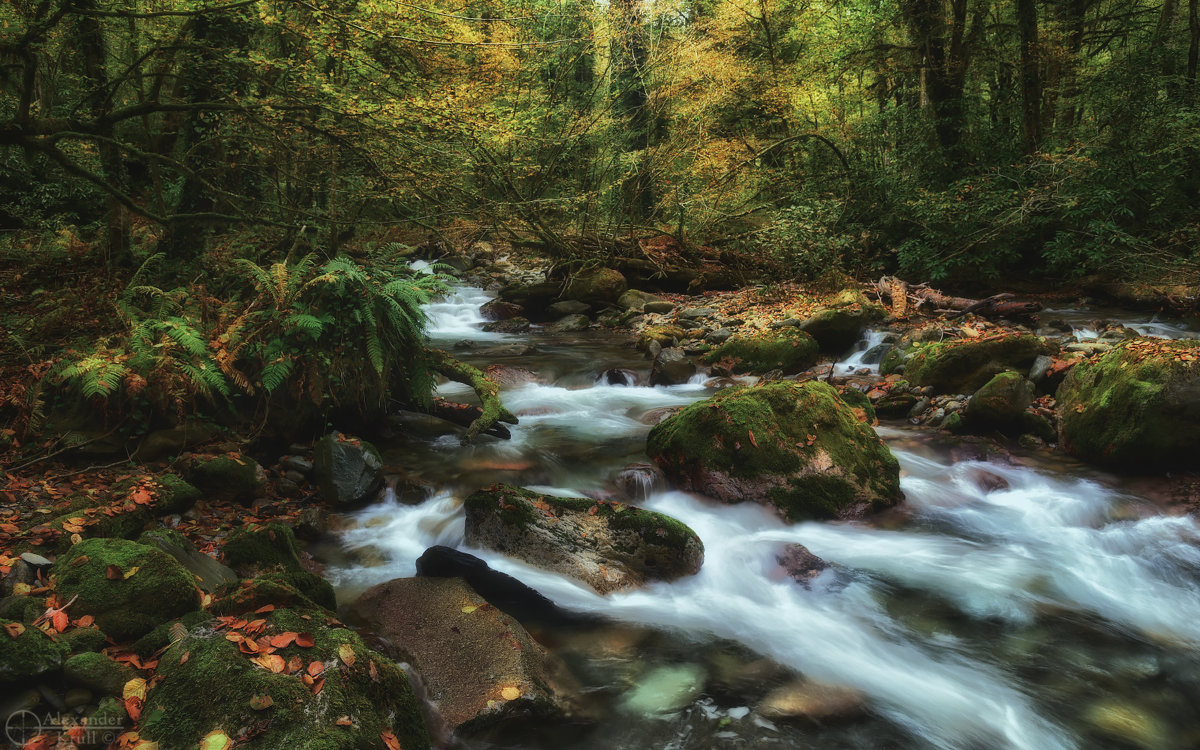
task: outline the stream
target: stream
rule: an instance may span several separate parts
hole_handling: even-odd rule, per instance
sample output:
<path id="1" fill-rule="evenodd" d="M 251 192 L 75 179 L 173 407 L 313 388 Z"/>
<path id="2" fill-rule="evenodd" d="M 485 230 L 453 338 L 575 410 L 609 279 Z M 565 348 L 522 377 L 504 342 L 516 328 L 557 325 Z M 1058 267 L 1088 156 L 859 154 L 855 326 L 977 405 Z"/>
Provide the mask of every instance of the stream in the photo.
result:
<path id="1" fill-rule="evenodd" d="M 502 400 L 520 419 L 510 441 L 483 439 L 466 448 L 445 424 L 412 415 L 403 436 L 380 446 L 388 466 L 428 487 L 429 498 L 414 505 L 407 489 L 346 518 L 336 561 L 326 570 L 344 604 L 375 583 L 415 574 L 415 561 L 426 548 L 440 544 L 464 549 L 531 586 L 569 610 L 604 615 L 613 623 L 587 632 L 534 633 L 575 678 L 577 697 L 593 720 L 563 727 L 530 726 L 466 744 L 472 748 L 625 750 L 715 748 L 1200 748 L 1200 596 L 1200 528 L 1192 517 L 1164 515 L 1153 503 L 1118 489 L 1115 480 L 1077 465 L 1030 454 L 987 458 L 975 447 L 897 423 L 877 428 L 901 463 L 905 505 L 868 523 L 787 523 L 755 504 L 729 506 L 657 485 L 638 467 L 656 410 L 689 404 L 716 392 L 702 376 L 680 386 L 609 385 L 600 373 L 622 367 L 648 382 L 649 364 L 619 336 L 602 334 L 484 334 L 478 307 L 490 297 L 479 289 L 461 288 L 427 309 L 433 343 L 478 366 L 505 364 L 533 370 L 538 380 L 505 387 Z M 705 564 L 698 576 L 603 596 L 571 580 L 463 543 L 462 496 L 499 481 L 564 495 L 626 498 L 691 525 L 705 544 Z M 757 709 L 764 697 L 799 676 L 861 692 L 866 712 L 844 721 L 816 725 L 766 719 Z M 832 565 L 805 587 L 783 574 L 775 556 L 789 543 L 802 544 Z M 861 368 L 861 353 L 880 340 L 871 333 L 838 372 Z M 439 395 L 468 401 L 467 388 L 447 383 Z"/>

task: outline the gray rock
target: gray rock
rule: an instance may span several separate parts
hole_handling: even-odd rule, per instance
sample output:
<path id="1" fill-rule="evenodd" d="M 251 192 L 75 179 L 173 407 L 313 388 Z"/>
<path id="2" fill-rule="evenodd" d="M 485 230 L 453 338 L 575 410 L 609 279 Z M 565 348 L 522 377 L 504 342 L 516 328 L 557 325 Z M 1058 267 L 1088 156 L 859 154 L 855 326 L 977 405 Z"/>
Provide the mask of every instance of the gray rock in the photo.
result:
<path id="1" fill-rule="evenodd" d="M 22 561 L 35 568 L 48 568 L 54 563 L 42 556 L 32 552 L 24 552 L 19 556 Z"/>
<path id="2" fill-rule="evenodd" d="M 511 333 L 520 333 L 529 330 L 531 324 L 529 320 L 523 317 L 513 317 L 483 324 L 483 330 L 486 332 Z"/>
<path id="3" fill-rule="evenodd" d="M 314 467 L 313 478 L 327 503 L 337 508 L 353 507 L 372 501 L 384 484 L 383 462 L 377 449 L 366 441 L 334 432 L 320 439 L 314 449 Z"/>
<path id="4" fill-rule="evenodd" d="M 564 317 L 554 323 L 546 326 L 545 330 L 555 333 L 563 333 L 584 331 L 591 325 L 591 321 L 586 315 L 580 314 L 572 314 Z"/>
<path id="5" fill-rule="evenodd" d="M 576 300 L 564 300 L 547 306 L 547 312 L 554 317 L 559 318 L 586 313 L 592 309 L 592 305 Z"/>
<path id="6" fill-rule="evenodd" d="M 930 398 L 926 396 L 919 399 L 908 412 L 908 417 L 913 418 L 918 417 L 926 411 L 931 406 L 932 402 Z"/>
<path id="7" fill-rule="evenodd" d="M 663 302 L 662 298 L 647 292 L 634 289 L 630 289 L 620 295 L 617 301 L 617 306 L 623 309 L 640 311 L 645 309 L 645 305 L 657 302 Z"/>
<path id="8" fill-rule="evenodd" d="M 794 318 L 787 318 L 769 323 L 769 328 L 774 328 L 797 327 L 801 326 L 804 321 L 802 319 Z"/>
<path id="9" fill-rule="evenodd" d="M 705 325 L 695 320 L 685 319 L 681 319 L 676 322 L 678 327 L 687 330 L 694 330 L 704 328 Z"/>
<path id="10" fill-rule="evenodd" d="M 1027 376 L 1029 380 L 1039 384 L 1046 376 L 1053 363 L 1053 359 L 1046 355 L 1039 355 L 1034 361 Z"/>
<path id="11" fill-rule="evenodd" d="M 688 308 L 681 310 L 678 314 L 678 319 L 687 320 L 701 318 L 711 316 L 717 314 L 718 310 L 708 307 L 696 307 L 694 308 Z"/>
<path id="12" fill-rule="evenodd" d="M 298 482 L 286 476 L 276 480 L 276 490 L 281 496 L 289 498 L 298 498 L 303 495 L 303 491 Z"/>
<path id="13" fill-rule="evenodd" d="M 675 385 L 686 383 L 697 371 L 695 363 L 686 357 L 681 348 L 673 347 L 662 350 L 655 358 L 652 368 L 650 379 L 651 385 Z"/>
<path id="14" fill-rule="evenodd" d="M 313 469 L 313 463 L 311 460 L 298 456 L 289 455 L 284 457 L 279 463 L 286 470 L 293 470 L 303 475 L 308 475 Z"/>
<path id="15" fill-rule="evenodd" d="M 718 345 L 724 343 L 735 334 L 730 328 L 719 328 L 706 335 L 704 340 L 709 343 Z"/>
<path id="16" fill-rule="evenodd" d="M 674 310 L 676 306 L 674 303 L 664 300 L 654 300 L 648 302 L 643 305 L 642 309 L 647 313 L 665 314 Z"/>

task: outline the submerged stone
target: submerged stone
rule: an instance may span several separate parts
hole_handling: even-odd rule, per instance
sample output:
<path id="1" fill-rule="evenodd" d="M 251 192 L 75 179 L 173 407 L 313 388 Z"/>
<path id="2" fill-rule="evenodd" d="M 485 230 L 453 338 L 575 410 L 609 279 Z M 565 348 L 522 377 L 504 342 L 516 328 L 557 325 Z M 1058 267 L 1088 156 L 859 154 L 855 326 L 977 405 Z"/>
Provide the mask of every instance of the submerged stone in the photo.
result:
<path id="1" fill-rule="evenodd" d="M 647 717 L 655 717 L 677 711 L 691 704 L 703 691 L 707 672 L 698 664 L 682 664 L 657 667 L 644 674 L 633 688 L 623 696 L 620 706 L 625 711 Z"/>

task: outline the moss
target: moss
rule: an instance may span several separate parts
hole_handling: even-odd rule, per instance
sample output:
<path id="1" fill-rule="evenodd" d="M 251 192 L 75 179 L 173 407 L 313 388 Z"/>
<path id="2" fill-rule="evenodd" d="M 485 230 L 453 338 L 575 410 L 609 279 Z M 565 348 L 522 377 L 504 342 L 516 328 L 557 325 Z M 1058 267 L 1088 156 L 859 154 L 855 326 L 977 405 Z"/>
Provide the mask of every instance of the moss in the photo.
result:
<path id="1" fill-rule="evenodd" d="M 229 537 L 223 551 L 226 563 L 244 575 L 254 572 L 270 572 L 321 606 L 336 610 L 336 598 L 331 585 L 322 578 L 304 569 L 300 559 L 299 550 L 293 531 L 286 525 L 279 523 L 270 523 L 263 526 L 240 530 Z"/>
<path id="2" fill-rule="evenodd" d="M 0 601 L 0 618 L 30 624 L 45 611 L 44 598 L 29 596 L 9 596 Z"/>
<path id="3" fill-rule="evenodd" d="M 86 652 L 69 657 L 63 667 L 64 676 L 71 682 L 90 689 L 100 695 L 113 696 L 121 696 L 125 683 L 137 676 L 133 669 L 127 665 L 117 662 L 102 654 L 93 652 Z"/>
<path id="4" fill-rule="evenodd" d="M 1135 340 L 1123 342 L 1094 361 L 1077 364 L 1058 389 L 1060 443 L 1071 453 L 1090 462 L 1121 469 L 1144 471 L 1194 467 L 1200 439 L 1200 340 L 1156 341 Z"/>
<path id="5" fill-rule="evenodd" d="M 678 326 L 663 325 L 661 326 L 650 326 L 644 329 L 639 335 L 636 345 L 639 350 L 646 351 L 653 341 L 665 348 L 674 346 L 676 342 L 685 338 L 686 331 Z"/>
<path id="6" fill-rule="evenodd" d="M 156 481 L 159 487 L 156 506 L 161 514 L 179 514 L 188 511 L 203 494 L 198 489 L 174 474 L 165 474 L 157 477 Z"/>
<path id="7" fill-rule="evenodd" d="M 45 633 L 37 628 L 26 626 L 23 632 L 13 639 L 7 632 L 0 633 L 0 684 L 29 680 L 59 669 L 67 655 L 68 649 L 65 644 L 53 640 Z M 0 629 L 16 623 L 10 620 L 0 619 Z"/>
<path id="8" fill-rule="evenodd" d="M 943 393 L 972 393 L 982 387 L 995 375 L 1007 369 L 1027 370 L 1037 356 L 1052 353 L 1056 349 L 1043 338 L 1028 334 L 1001 333 L 996 335 L 974 339 L 961 339 L 919 345 L 906 363 L 905 375 L 913 383 L 920 386 L 931 386 Z"/>
<path id="9" fill-rule="evenodd" d="M 101 741 L 111 738 L 110 743 L 120 735 L 129 721 L 129 716 L 122 700 L 114 698 L 105 698 L 99 701 L 98 708 L 87 717 L 85 725 L 89 732 L 88 736 L 96 738 Z"/>
<path id="10" fill-rule="evenodd" d="M 285 577 L 277 573 L 266 573 L 255 578 L 228 585 L 217 592 L 209 609 L 216 615 L 237 615 L 249 613 L 268 605 L 316 611 L 324 609 L 333 609 L 318 604 L 303 593 Z"/>
<path id="11" fill-rule="evenodd" d="M 518 419 L 503 404 L 499 396 L 499 385 L 482 371 L 470 365 L 460 361 L 441 351 L 433 351 L 431 357 L 434 367 L 439 373 L 455 381 L 469 386 L 481 400 L 481 414 L 472 422 L 461 441 L 467 443 L 499 422 L 510 424 L 518 424 Z"/>
<path id="12" fill-rule="evenodd" d="M 174 631 L 177 625 L 181 625 L 185 628 L 192 628 L 210 619 L 210 614 L 202 609 L 186 614 L 181 618 L 160 624 L 150 632 L 138 639 L 132 644 L 131 649 L 140 656 L 149 657 L 170 645 L 175 639 Z"/>
<path id="13" fill-rule="evenodd" d="M 72 608 L 73 615 L 93 614 L 98 628 L 118 642 L 135 639 L 150 631 L 159 624 L 199 608 L 200 593 L 194 584 L 191 574 L 168 555 L 152 547 L 118 539 L 89 539 L 73 546 L 67 555 L 61 556 L 52 569 L 57 595 L 64 601 L 79 596 Z M 113 578 L 108 577 L 111 566 Z"/>
<path id="14" fill-rule="evenodd" d="M 220 632 L 201 626 L 163 653 L 158 671 L 160 682 L 148 695 L 141 730 L 142 736 L 159 742 L 163 748 L 192 748 L 208 732 L 219 729 L 233 738 L 253 728 L 252 736 L 238 746 L 250 750 L 301 747 L 318 749 L 379 747 L 381 731 L 391 729 L 406 750 L 428 749 L 430 742 L 418 704 L 405 676 L 395 664 L 367 648 L 359 636 L 346 628 L 327 627 L 316 619 L 288 610 L 277 610 L 265 616 L 265 633 L 310 632 L 315 639 L 312 647 L 289 646 L 274 652 L 286 661 L 298 656 L 306 668 L 312 661 L 323 661 L 325 681 L 320 692 L 314 695 L 298 674 L 274 673 L 257 666 Z M 255 696 L 270 696 L 272 705 L 256 710 L 250 703 Z M 352 726 L 340 726 L 335 722 L 343 716 L 349 717 Z"/>
<path id="15" fill-rule="evenodd" d="M 690 406 L 651 429 L 648 439 L 648 453 L 681 487 L 709 493 L 730 503 L 742 499 L 737 493 L 759 493 L 752 499 L 777 505 L 791 519 L 828 516 L 831 502 L 845 500 L 849 495 L 829 489 L 830 478 L 817 480 L 810 492 L 802 486 L 823 474 L 851 486 L 854 497 L 878 510 L 899 500 L 898 463 L 871 428 L 859 420 L 831 386 L 815 382 L 782 382 L 746 389 L 732 389 Z M 734 487 L 727 487 L 715 477 L 730 477 Z"/>
<path id="16" fill-rule="evenodd" d="M 222 455 L 214 458 L 198 460 L 187 473 L 189 480 L 198 486 L 224 497 L 241 501 L 251 500 L 262 495 L 265 487 L 265 476 L 261 468 L 253 459 L 237 456 Z"/>
<path id="17" fill-rule="evenodd" d="M 854 345 L 861 337 L 864 329 L 870 322 L 882 319 L 886 315 L 882 307 L 870 302 L 858 289 L 845 289 L 834 298 L 824 307 L 802 322 L 800 327 L 814 337 L 822 351 L 831 354 L 841 354 Z"/>
<path id="18" fill-rule="evenodd" d="M 775 370 L 782 370 L 786 373 L 795 373 L 806 369 L 816 363 L 818 355 L 818 345 L 811 335 L 794 327 L 787 327 L 763 332 L 754 336 L 734 337 L 705 355 L 701 360 L 710 364 L 718 363 L 725 364 L 734 373 L 762 374 Z"/>
<path id="19" fill-rule="evenodd" d="M 839 395 L 844 402 L 852 408 L 859 419 L 867 424 L 874 424 L 877 420 L 876 410 L 866 394 L 851 386 L 841 386 L 837 388 Z"/>
<path id="20" fill-rule="evenodd" d="M 89 652 L 98 652 L 108 645 L 107 636 L 96 627 L 75 628 L 64 634 L 61 638 L 68 646 L 72 654 L 77 654 Z"/>
<path id="21" fill-rule="evenodd" d="M 853 503 L 856 495 L 855 488 L 843 479 L 836 477 L 815 475 L 790 479 L 787 486 L 773 489 L 768 493 L 772 504 L 781 509 L 788 519 L 820 518 L 835 518 L 841 509 Z"/>

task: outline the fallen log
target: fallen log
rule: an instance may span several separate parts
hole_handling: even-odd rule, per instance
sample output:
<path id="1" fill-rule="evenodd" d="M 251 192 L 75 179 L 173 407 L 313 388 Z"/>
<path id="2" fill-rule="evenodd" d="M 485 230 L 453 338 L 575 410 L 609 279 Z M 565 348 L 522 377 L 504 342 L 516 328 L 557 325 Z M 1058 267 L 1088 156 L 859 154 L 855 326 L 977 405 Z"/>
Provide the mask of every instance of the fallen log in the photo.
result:
<path id="1" fill-rule="evenodd" d="M 483 415 L 483 409 L 478 406 L 454 402 L 439 398 L 435 398 L 430 406 L 422 410 L 422 412 L 459 426 L 470 429 Z M 477 432 L 501 439 L 511 439 L 511 431 L 501 423 L 497 422 Z"/>
<path id="2" fill-rule="evenodd" d="M 467 407 L 471 409 L 478 409 L 478 414 L 469 412 L 474 418 L 467 425 L 467 430 L 462 439 L 463 444 L 468 443 L 480 434 L 491 434 L 506 439 L 510 437 L 509 431 L 498 423 L 518 424 L 518 418 L 505 408 L 500 400 L 498 384 L 478 369 L 456 359 L 444 351 L 430 349 L 429 354 L 434 370 L 452 380 L 469 386 L 481 400 L 482 407 Z M 459 424 L 467 411 L 441 406 L 442 412 L 449 421 Z M 440 399 L 435 399 L 435 404 L 440 401 L 444 405 L 453 404 Z"/>

